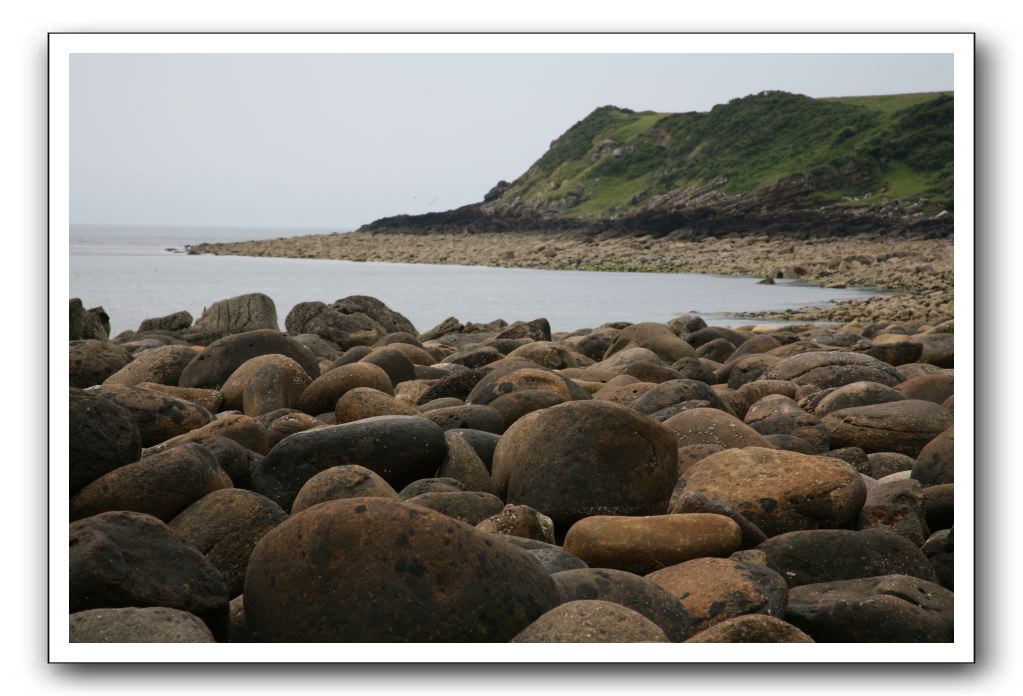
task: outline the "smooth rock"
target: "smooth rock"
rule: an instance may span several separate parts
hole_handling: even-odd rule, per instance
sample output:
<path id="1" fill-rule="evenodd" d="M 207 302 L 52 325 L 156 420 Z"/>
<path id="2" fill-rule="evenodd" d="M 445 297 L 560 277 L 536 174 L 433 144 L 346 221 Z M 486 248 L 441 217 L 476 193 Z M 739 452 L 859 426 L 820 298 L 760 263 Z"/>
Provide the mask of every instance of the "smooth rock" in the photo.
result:
<path id="1" fill-rule="evenodd" d="M 216 643 L 214 636 L 200 618 L 186 611 L 164 607 L 122 607 L 85 610 L 69 615 L 69 642 L 74 643 Z"/>
<path id="2" fill-rule="evenodd" d="M 544 614 L 511 640 L 512 643 L 620 643 L 669 642 L 663 630 L 641 614 L 620 604 L 596 600 L 578 600 L 562 604 Z"/>

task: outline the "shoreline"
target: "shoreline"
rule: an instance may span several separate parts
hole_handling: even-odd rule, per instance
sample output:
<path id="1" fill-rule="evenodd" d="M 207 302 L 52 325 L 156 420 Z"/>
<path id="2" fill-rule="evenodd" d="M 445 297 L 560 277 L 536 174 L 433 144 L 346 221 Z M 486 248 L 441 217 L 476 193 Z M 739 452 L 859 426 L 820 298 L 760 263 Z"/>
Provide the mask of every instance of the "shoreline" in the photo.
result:
<path id="1" fill-rule="evenodd" d="M 887 238 L 877 235 L 799 239 L 752 234 L 694 239 L 604 236 L 579 233 L 544 234 L 531 232 L 462 234 L 438 233 L 423 235 L 396 233 L 351 232 L 307 235 L 275 239 L 189 245 L 185 250 L 191 254 L 346 260 L 350 261 L 477 266 L 556 270 L 692 273 L 763 278 L 766 284 L 778 277 L 824 287 L 855 287 L 896 293 L 863 300 L 848 300 L 822 307 L 807 307 L 795 310 L 735 313 L 730 318 L 820 321 L 883 320 L 940 322 L 953 318 L 953 238 L 935 239 Z"/>

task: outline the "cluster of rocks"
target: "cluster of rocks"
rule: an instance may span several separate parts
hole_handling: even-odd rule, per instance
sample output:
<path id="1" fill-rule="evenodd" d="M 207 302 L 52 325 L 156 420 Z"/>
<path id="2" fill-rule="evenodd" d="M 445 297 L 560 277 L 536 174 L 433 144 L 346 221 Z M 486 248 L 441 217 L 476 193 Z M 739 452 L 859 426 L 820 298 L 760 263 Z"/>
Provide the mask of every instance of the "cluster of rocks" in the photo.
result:
<path id="1" fill-rule="evenodd" d="M 713 327 L 691 314 L 662 323 L 616 324 L 553 335 L 546 319 L 466 325 L 453 318 L 424 333 L 377 299 L 358 296 L 296 305 L 286 317 L 287 333 L 261 326 L 277 316 L 269 297 L 245 296 L 214 304 L 195 327 L 181 315 L 158 318 L 115 340 L 82 336 L 82 304 L 71 300 L 69 481 L 70 639 L 87 642 L 354 642 L 377 641 L 650 642 L 931 642 L 953 640 L 953 324 L 851 322 L 841 327 Z"/>
<path id="2" fill-rule="evenodd" d="M 866 232 L 852 236 L 823 235 L 793 242 L 792 236 L 741 233 L 695 238 L 679 235 L 623 235 L 590 231 L 551 233 L 508 232 L 469 234 L 388 234 L 384 244 L 378 234 L 366 232 L 301 236 L 283 239 L 197 245 L 190 248 L 191 253 L 277 257 L 338 259 L 360 261 L 472 265 L 573 270 L 649 271 L 701 273 L 759 277 L 770 283 L 780 279 L 834 287 L 873 287 L 901 291 L 896 295 L 781 312 L 759 313 L 758 317 L 807 321 L 847 321 L 858 319 L 939 323 L 953 317 L 953 238 L 947 237 L 932 239 Z"/>

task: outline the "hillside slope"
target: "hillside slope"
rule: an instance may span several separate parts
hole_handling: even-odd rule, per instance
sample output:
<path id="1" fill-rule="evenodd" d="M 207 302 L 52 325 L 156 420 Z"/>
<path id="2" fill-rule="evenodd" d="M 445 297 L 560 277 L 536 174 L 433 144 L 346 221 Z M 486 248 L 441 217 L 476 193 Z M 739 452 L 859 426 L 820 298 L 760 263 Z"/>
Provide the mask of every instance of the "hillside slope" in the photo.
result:
<path id="1" fill-rule="evenodd" d="M 904 231 L 937 236 L 952 234 L 954 96 L 944 93 L 818 99 L 782 92 L 763 92 L 716 106 L 710 111 L 670 114 L 638 112 L 612 106 L 600 107 L 567 130 L 525 173 L 510 183 L 501 181 L 479 203 L 444 212 L 382 219 L 363 227 L 363 231 L 427 232 L 432 231 L 559 231 L 569 229 L 667 234 L 719 234 L 737 231 L 852 233 L 868 230 Z"/>

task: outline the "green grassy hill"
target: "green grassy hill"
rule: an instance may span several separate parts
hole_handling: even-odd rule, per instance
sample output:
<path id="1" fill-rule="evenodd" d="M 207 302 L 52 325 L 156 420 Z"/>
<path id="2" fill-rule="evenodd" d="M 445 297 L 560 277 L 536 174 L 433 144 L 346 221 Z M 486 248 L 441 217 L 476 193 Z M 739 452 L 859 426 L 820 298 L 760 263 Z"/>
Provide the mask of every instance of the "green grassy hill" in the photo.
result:
<path id="1" fill-rule="evenodd" d="M 490 204 L 495 209 L 524 207 L 583 218 L 600 218 L 633 210 L 659 195 L 689 187 L 711 185 L 728 195 L 756 191 L 790 179 L 806 181 L 805 203 L 857 207 L 894 199 L 926 199 L 925 208 L 953 210 L 953 94 L 936 93 L 816 99 L 783 92 L 766 92 L 729 101 L 706 112 L 674 113 L 636 112 L 612 106 L 600 107 L 555 140 L 544 155 Z"/>

